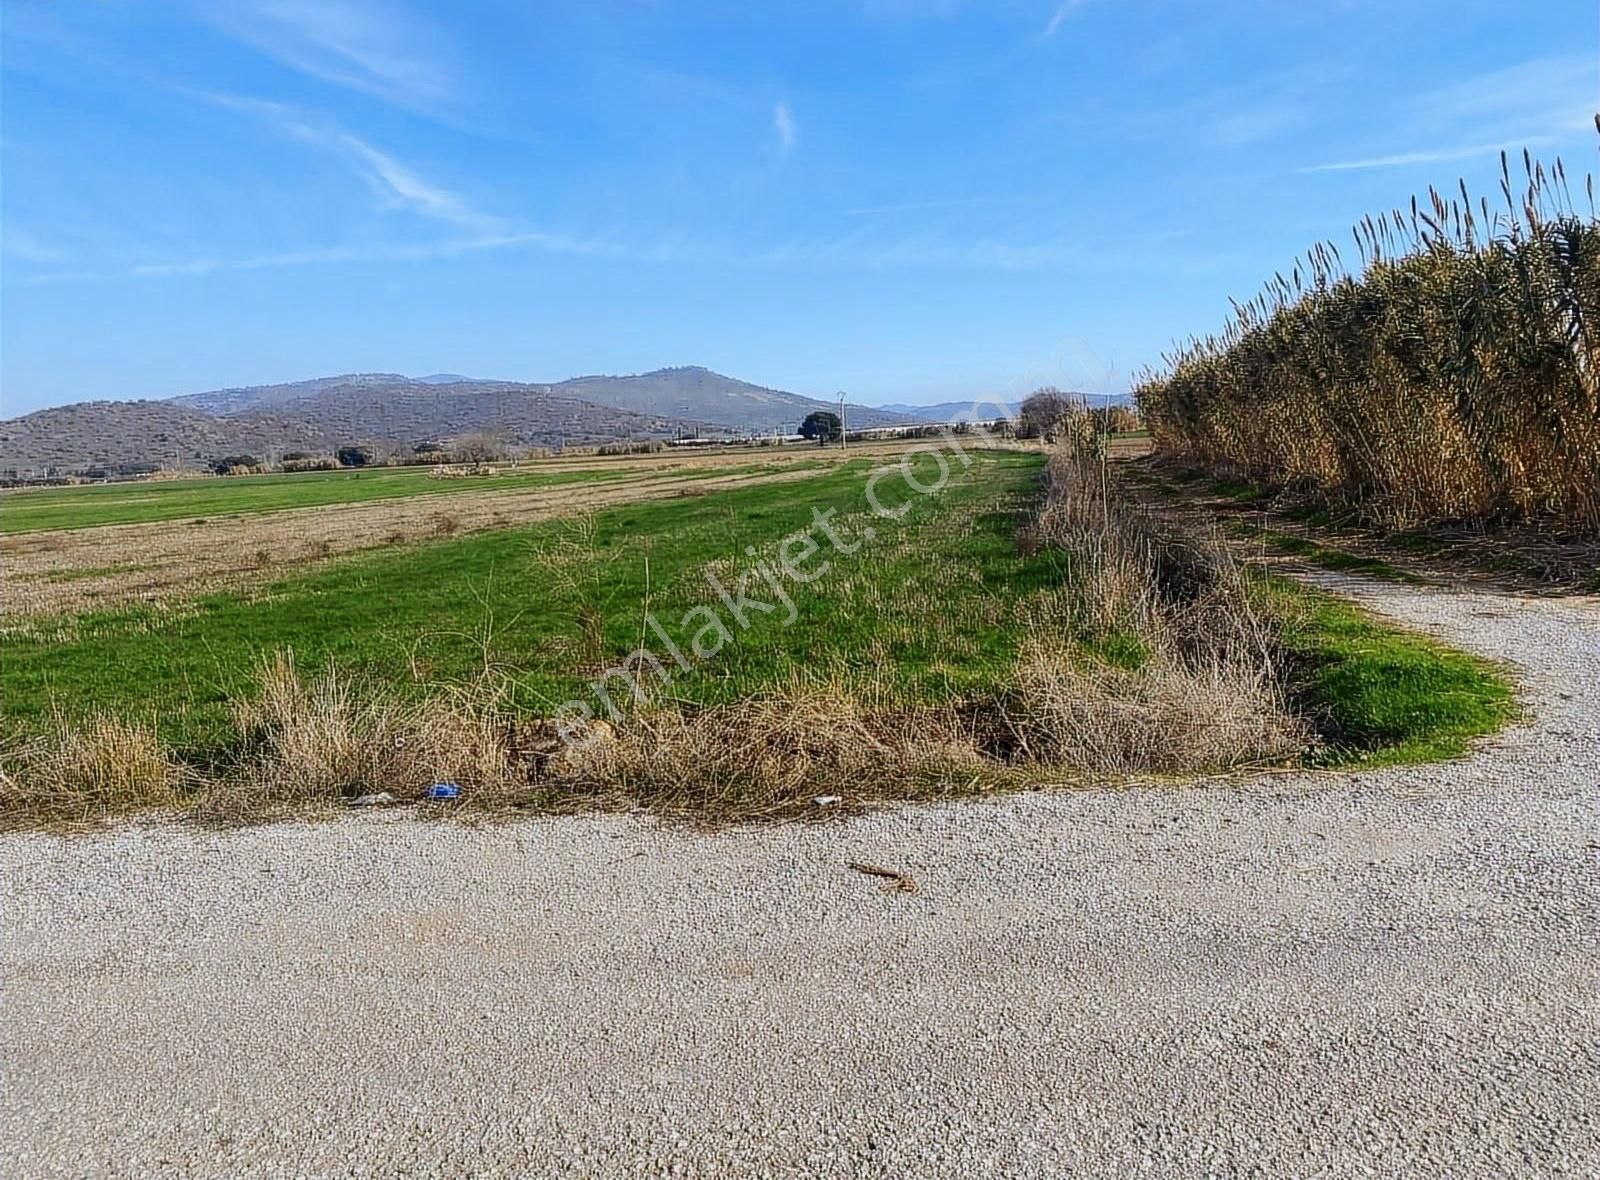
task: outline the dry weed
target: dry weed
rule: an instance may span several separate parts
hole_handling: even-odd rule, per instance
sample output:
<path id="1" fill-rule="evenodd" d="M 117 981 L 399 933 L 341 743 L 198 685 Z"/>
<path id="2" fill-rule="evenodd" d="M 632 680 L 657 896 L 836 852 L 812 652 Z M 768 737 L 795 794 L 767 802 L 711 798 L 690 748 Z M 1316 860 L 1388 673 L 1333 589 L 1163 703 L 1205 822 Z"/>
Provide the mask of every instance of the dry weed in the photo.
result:
<path id="1" fill-rule="evenodd" d="M 14 743 L 0 754 L 0 829 L 30 824 L 70 824 L 91 822 L 144 809 L 168 808 L 180 803 L 193 774 L 172 755 L 151 722 L 97 712 L 74 724 L 58 714 L 47 733 L 36 740 Z"/>
<path id="2" fill-rule="evenodd" d="M 652 810 L 729 817 L 779 813 L 812 807 L 813 797 L 834 793 L 853 803 L 936 790 L 941 775 L 978 770 L 984 761 L 955 725 L 954 713 L 877 713 L 835 686 L 795 683 L 770 693 L 729 704 L 690 710 L 674 707 L 650 711 L 631 718 L 613 733 L 573 751 L 559 762 L 552 777 L 566 786 L 622 796 Z"/>
<path id="3" fill-rule="evenodd" d="M 1217 659 L 1203 664 L 1158 658 L 1134 670 L 1094 662 L 1071 650 L 1034 644 L 1018 660 L 1014 688 L 1001 707 L 1008 733 L 1022 759 L 1068 770 L 1100 773 L 1191 772 L 1279 762 L 1305 749 L 1308 737 L 1305 726 L 1287 713 L 1277 685 L 1265 669 L 1241 660 Z"/>

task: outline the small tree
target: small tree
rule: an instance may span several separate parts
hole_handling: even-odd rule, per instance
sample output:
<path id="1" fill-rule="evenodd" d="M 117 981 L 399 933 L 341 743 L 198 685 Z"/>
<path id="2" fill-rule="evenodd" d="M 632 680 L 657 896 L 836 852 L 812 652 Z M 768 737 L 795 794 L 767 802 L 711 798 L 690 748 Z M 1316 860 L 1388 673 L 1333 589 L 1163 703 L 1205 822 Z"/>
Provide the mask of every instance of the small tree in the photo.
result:
<path id="1" fill-rule="evenodd" d="M 366 448 L 355 445 L 349 445 L 338 448 L 336 456 L 341 466 L 348 467 L 361 467 L 367 465 L 371 460 L 371 452 Z"/>
<path id="2" fill-rule="evenodd" d="M 820 410 L 809 413 L 800 426 L 799 432 L 802 437 L 816 441 L 819 445 L 839 441 L 842 435 L 842 424 L 838 415 L 832 411 Z"/>
<path id="3" fill-rule="evenodd" d="M 1016 430 L 1017 437 L 1025 439 L 1034 438 L 1052 439 L 1064 434 L 1076 434 L 1079 426 L 1088 416 L 1088 406 L 1082 395 L 1063 392 L 1053 387 L 1043 387 L 1031 394 L 1019 407 Z"/>

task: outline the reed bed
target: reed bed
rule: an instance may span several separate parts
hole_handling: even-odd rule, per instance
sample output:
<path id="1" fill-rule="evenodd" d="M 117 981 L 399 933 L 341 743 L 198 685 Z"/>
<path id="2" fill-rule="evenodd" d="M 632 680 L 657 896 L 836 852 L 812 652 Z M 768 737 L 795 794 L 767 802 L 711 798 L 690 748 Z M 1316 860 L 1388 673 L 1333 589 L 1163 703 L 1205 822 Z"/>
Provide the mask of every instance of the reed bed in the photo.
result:
<path id="1" fill-rule="evenodd" d="M 1600 534 L 1600 227 L 1595 214 L 1592 177 L 1585 182 L 1588 212 L 1579 214 L 1560 160 L 1549 168 L 1523 153 L 1524 182 L 1513 185 L 1511 165 L 1502 154 L 1501 201 L 1472 200 L 1464 183 L 1450 199 L 1430 188 L 1428 199 L 1354 227 L 1361 271 L 1348 275 L 1333 243 L 1318 245 L 1213 335 L 1190 339 L 1165 358 L 1165 371 L 1144 379 L 1135 393 L 1159 451 L 1212 474 L 1301 493 L 1330 507 L 1346 508 L 1388 527 L 1454 522 L 1538 522 L 1583 535 Z"/>

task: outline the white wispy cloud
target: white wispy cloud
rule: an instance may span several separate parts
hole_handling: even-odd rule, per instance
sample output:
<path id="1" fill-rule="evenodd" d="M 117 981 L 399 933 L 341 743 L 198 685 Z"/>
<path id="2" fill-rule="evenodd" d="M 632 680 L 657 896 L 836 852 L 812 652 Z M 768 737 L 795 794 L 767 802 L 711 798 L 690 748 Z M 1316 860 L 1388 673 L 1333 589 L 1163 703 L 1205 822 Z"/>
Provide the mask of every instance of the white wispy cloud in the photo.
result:
<path id="1" fill-rule="evenodd" d="M 778 139 L 780 150 L 785 154 L 792 150 L 796 142 L 798 129 L 788 102 L 780 100 L 775 104 L 773 112 L 773 127 Z"/>
<path id="2" fill-rule="evenodd" d="M 3 228 L 0 244 L 5 254 L 27 262 L 36 263 L 60 262 L 64 255 L 63 251 L 42 241 L 27 230 L 11 221 L 7 221 Z"/>
<path id="3" fill-rule="evenodd" d="M 1083 6 L 1085 0 L 1065 0 L 1057 6 L 1040 34 L 1041 39 L 1049 39 L 1054 37 L 1070 16 Z"/>
<path id="4" fill-rule="evenodd" d="M 466 228 L 488 231 L 504 229 L 504 221 L 476 210 L 458 193 L 423 178 L 416 170 L 336 124 L 291 105 L 222 94 L 208 94 L 207 100 L 221 106 L 262 117 L 283 136 L 327 150 L 341 159 L 365 181 L 384 207 L 403 210 Z"/>
<path id="5" fill-rule="evenodd" d="M 1548 137 L 1531 137 L 1523 139 L 1498 143 L 1469 145 L 1413 151 L 1361 159 L 1324 163 L 1299 169 L 1303 173 L 1353 171 L 1399 167 L 1489 157 L 1504 151 L 1511 152 L 1546 146 L 1553 141 Z"/>
<path id="6" fill-rule="evenodd" d="M 338 131 L 324 136 L 320 141 L 340 152 L 353 163 L 383 200 L 424 215 L 464 226 L 488 226 L 498 224 L 498 219 L 487 216 L 469 207 L 458 194 L 428 182 L 397 160 L 348 132 Z"/>
<path id="7" fill-rule="evenodd" d="M 195 10 L 205 19 L 229 35 L 292 68 L 329 83 L 357 90 L 410 108 L 426 110 L 450 99 L 454 86 L 448 70 L 435 57 L 439 31 L 425 27 L 413 16 L 392 4 L 377 5 L 361 0 L 245 0 L 226 4 L 206 3 Z"/>
<path id="8" fill-rule="evenodd" d="M 1543 58 L 1502 68 L 1419 94 L 1398 104 L 1389 123 L 1400 126 L 1404 140 L 1393 150 L 1306 166 L 1301 173 L 1334 172 L 1410 166 L 1486 157 L 1505 151 L 1548 146 L 1592 128 L 1595 105 L 1596 67 L 1591 55 L 1579 54 Z"/>
<path id="9" fill-rule="evenodd" d="M 1257 105 L 1220 114 L 1214 117 L 1206 129 L 1207 138 L 1217 146 L 1230 148 L 1247 146 L 1279 138 L 1303 123 L 1309 118 L 1309 108 L 1291 98 L 1280 101 L 1267 100 Z"/>
<path id="10" fill-rule="evenodd" d="M 643 257 L 605 240 L 578 238 L 560 234 L 526 231 L 422 243 L 365 244 L 357 246 L 338 245 L 230 258 L 210 257 L 142 263 L 117 269 L 57 271 L 29 277 L 27 284 L 43 284 L 129 278 L 163 278 L 207 275 L 211 273 L 358 263 L 377 264 L 440 261 L 475 254 L 524 248 L 550 253 L 600 257 Z"/>
<path id="11" fill-rule="evenodd" d="M 1113 130 L 1123 137 L 1141 140 L 1169 140 L 1179 127 L 1185 140 L 1203 148 L 1238 149 L 1283 140 L 1315 119 L 1328 97 L 1344 79 L 1345 71 L 1339 66 L 1322 65 L 1292 70 L 1277 70 L 1258 76 L 1211 85 L 1164 105 L 1130 105 L 1101 112 L 1091 107 L 1090 113 L 1075 112 L 1056 115 L 1056 120 L 1095 127 L 1101 134 Z"/>
<path id="12" fill-rule="evenodd" d="M 1032 199 L 1025 196 L 979 196 L 898 203 L 847 209 L 843 211 L 847 216 L 867 216 L 971 207 L 999 204 L 1018 204 Z"/>

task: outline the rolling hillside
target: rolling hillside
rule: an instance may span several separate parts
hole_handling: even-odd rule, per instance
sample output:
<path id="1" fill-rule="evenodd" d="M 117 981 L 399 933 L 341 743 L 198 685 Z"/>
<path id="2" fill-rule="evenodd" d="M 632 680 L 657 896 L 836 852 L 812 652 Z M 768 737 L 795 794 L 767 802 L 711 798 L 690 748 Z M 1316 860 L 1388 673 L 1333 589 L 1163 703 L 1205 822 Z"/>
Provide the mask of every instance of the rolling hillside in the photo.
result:
<path id="1" fill-rule="evenodd" d="M 315 416 L 340 413 L 340 404 L 373 405 L 378 399 L 416 407 L 419 391 L 437 393 L 439 406 L 457 407 L 450 412 L 481 420 L 491 410 L 504 413 L 521 399 L 535 404 L 540 398 L 574 400 L 668 421 L 709 425 L 735 431 L 793 430 L 810 411 L 837 408 L 835 403 L 748 383 L 694 365 L 623 376 L 581 376 L 554 383 L 529 383 L 471 378 L 442 373 L 416 379 L 393 373 L 362 373 L 282 384 L 217 390 L 173 398 L 176 403 L 222 415 L 270 409 Z M 905 421 L 903 414 L 861 406 L 849 407 L 851 425 L 866 427 Z"/>
<path id="2" fill-rule="evenodd" d="M 706 433 L 759 433 L 795 430 L 806 414 L 835 404 L 748 383 L 695 366 L 628 376 L 586 376 L 550 384 L 471 379 L 448 373 L 415 378 L 393 373 L 346 374 L 279 384 L 220 389 L 155 401 L 95 401 L 48 409 L 0 423 L 0 471 L 27 477 L 136 466 L 201 467 L 224 455 L 247 454 L 271 460 L 290 450 L 324 454 L 347 442 L 400 451 L 424 440 L 443 441 L 468 433 L 492 432 L 511 445 L 583 444 L 622 438 L 664 438 L 685 430 Z M 850 407 L 851 426 L 885 425 L 911 420 L 892 411 Z"/>

